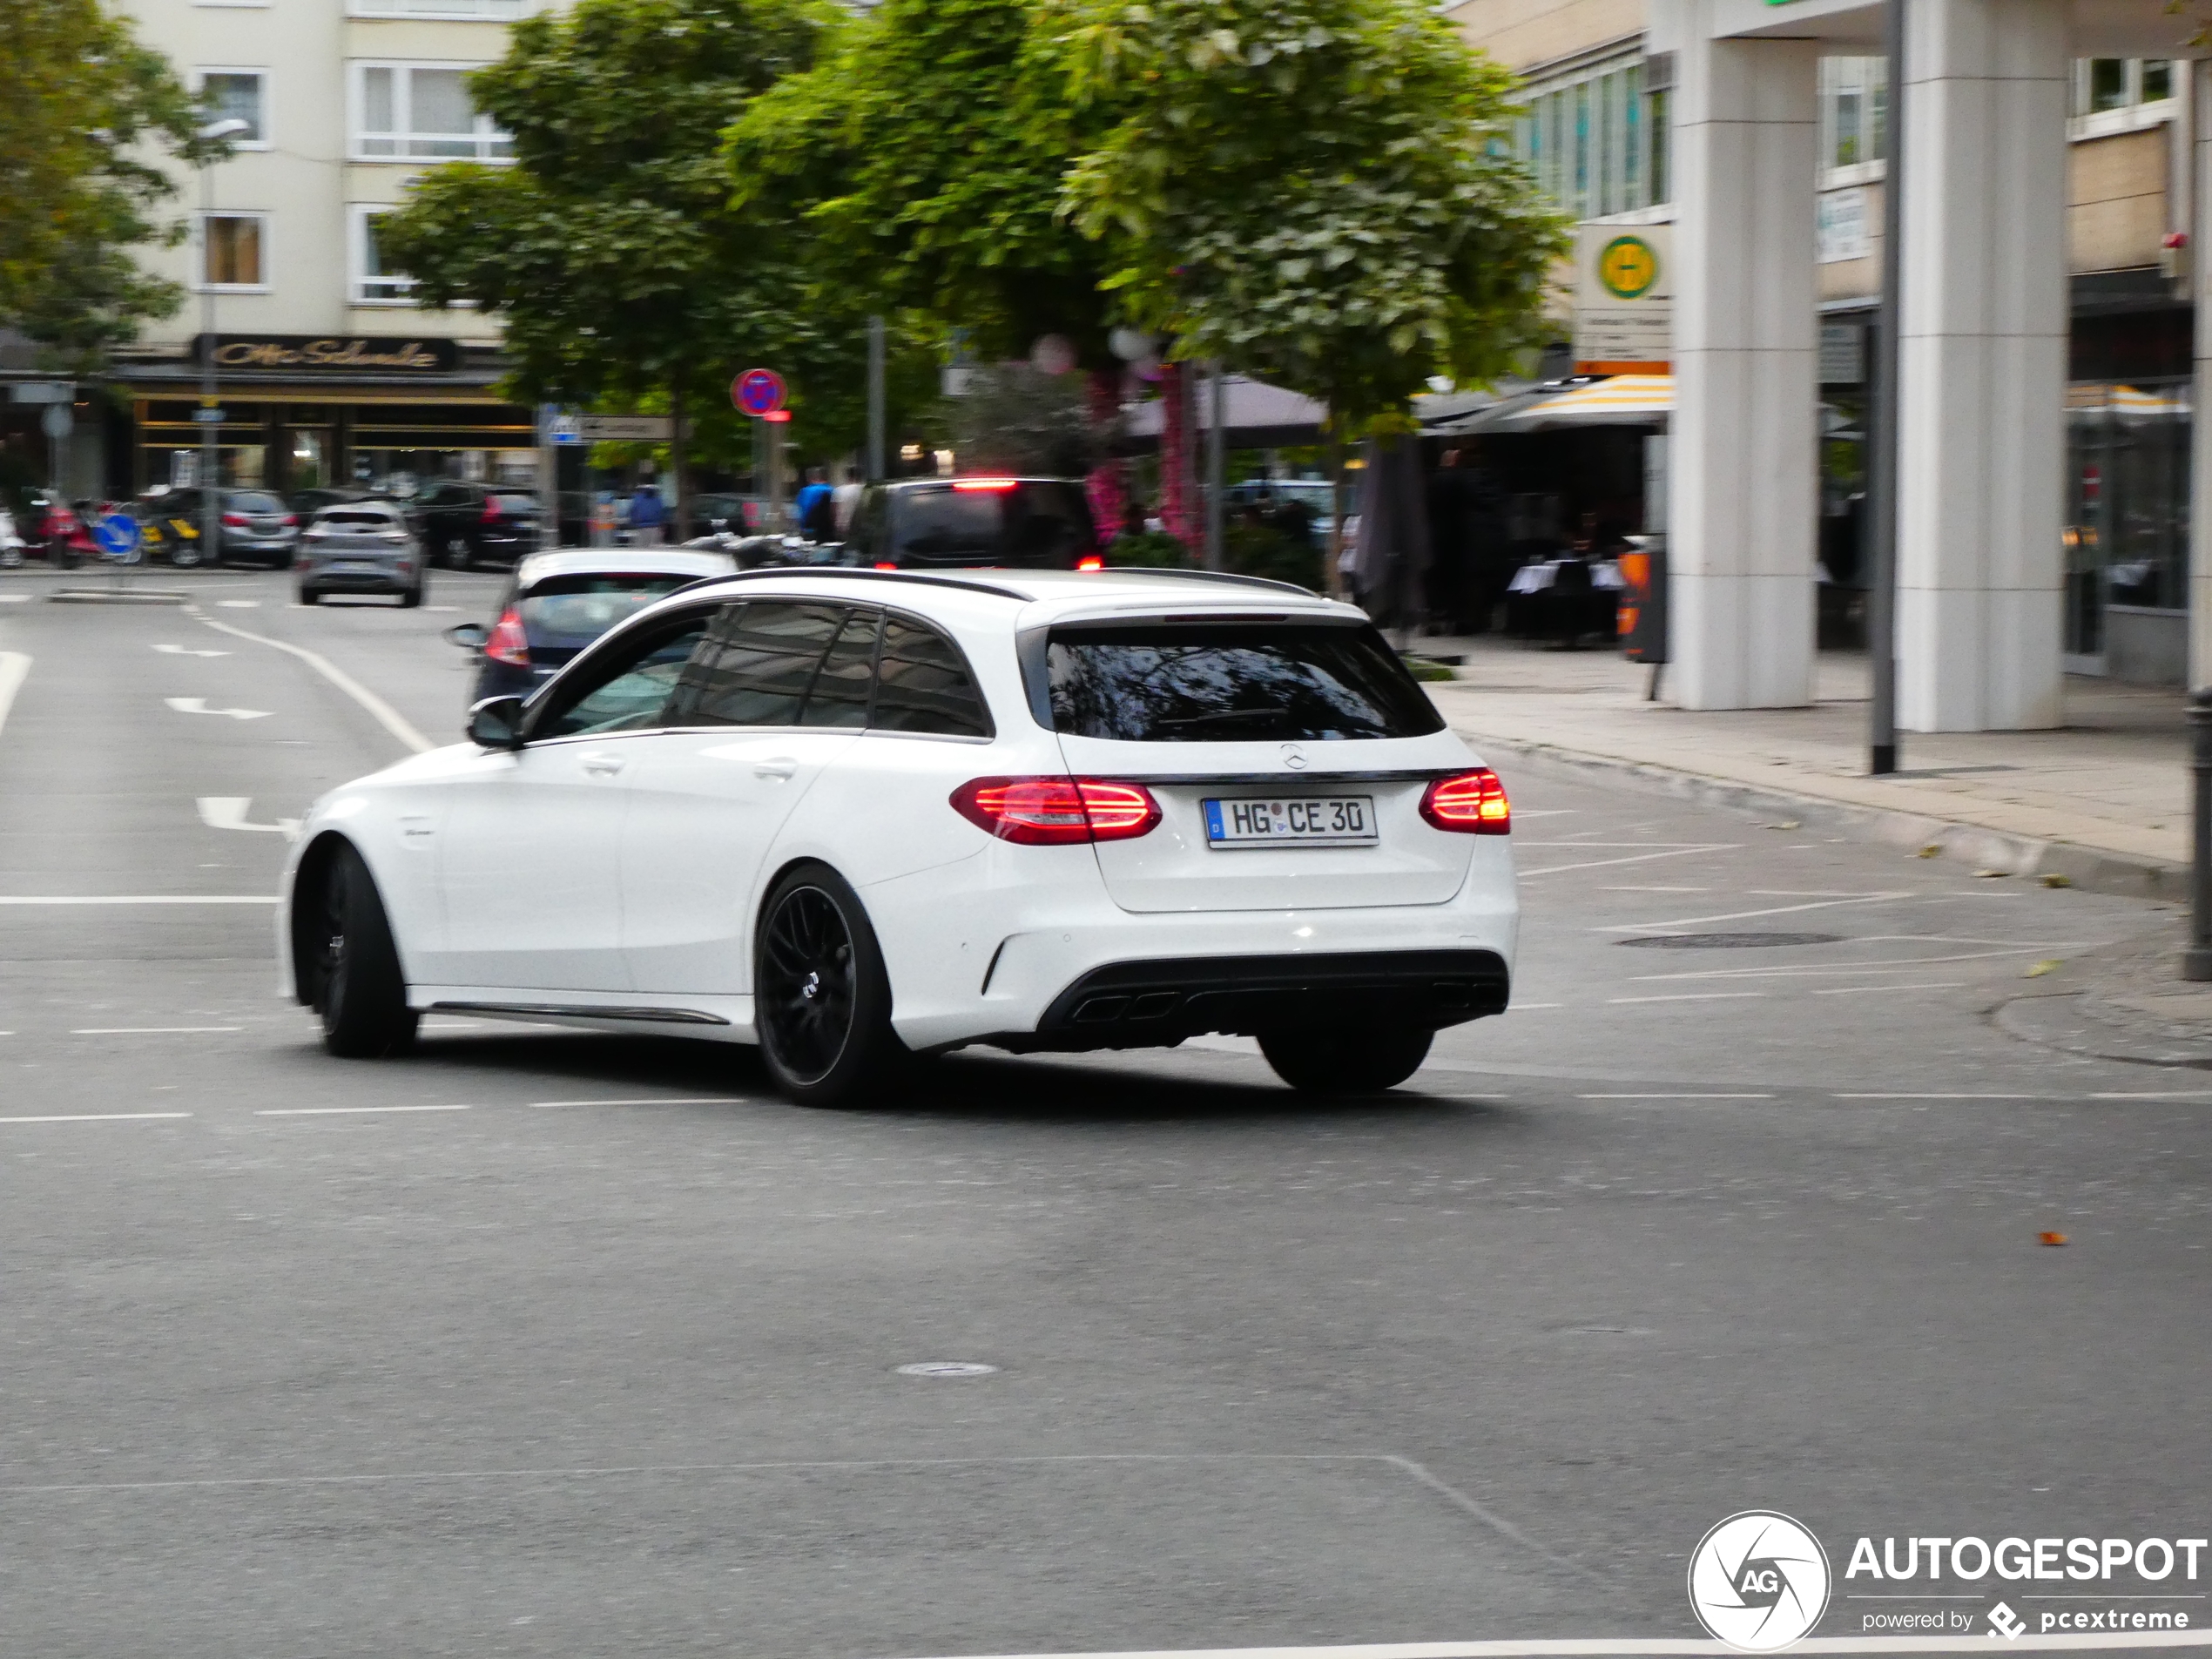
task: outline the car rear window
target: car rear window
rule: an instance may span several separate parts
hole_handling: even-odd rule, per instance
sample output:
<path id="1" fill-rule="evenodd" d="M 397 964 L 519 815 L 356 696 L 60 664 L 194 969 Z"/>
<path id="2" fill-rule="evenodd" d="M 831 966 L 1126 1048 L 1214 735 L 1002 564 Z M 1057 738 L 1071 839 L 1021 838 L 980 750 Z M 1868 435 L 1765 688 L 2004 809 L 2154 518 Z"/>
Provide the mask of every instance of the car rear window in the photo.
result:
<path id="1" fill-rule="evenodd" d="M 1053 482 L 952 481 L 900 489 L 895 493 L 892 520 L 895 554 L 907 561 L 997 564 L 1014 566 L 1067 566 L 1093 550 L 1095 532 L 1081 486 Z"/>
<path id="2" fill-rule="evenodd" d="M 528 495 L 509 494 L 496 494 L 490 499 L 502 513 L 511 514 L 535 512 L 537 504 L 535 497 Z"/>
<path id="3" fill-rule="evenodd" d="M 319 520 L 323 525 L 334 528 L 381 530 L 392 528 L 396 521 L 395 516 L 389 513 L 373 509 L 325 509 Z"/>
<path id="4" fill-rule="evenodd" d="M 1046 662 L 1055 729 L 1070 735 L 1143 742 L 1392 738 L 1425 735 L 1442 729 L 1443 722 L 1409 672 L 1372 627 L 1274 624 L 1154 622 L 1056 627 L 1049 637 Z"/>
<path id="5" fill-rule="evenodd" d="M 283 502 L 273 495 L 241 490 L 231 496 L 230 503 L 233 510 L 253 514 L 280 514 L 287 510 Z"/>
<path id="6" fill-rule="evenodd" d="M 578 575 L 549 577 L 534 586 L 519 605 L 525 631 L 532 639 L 587 640 L 596 638 L 651 603 L 698 578 L 686 573 Z"/>

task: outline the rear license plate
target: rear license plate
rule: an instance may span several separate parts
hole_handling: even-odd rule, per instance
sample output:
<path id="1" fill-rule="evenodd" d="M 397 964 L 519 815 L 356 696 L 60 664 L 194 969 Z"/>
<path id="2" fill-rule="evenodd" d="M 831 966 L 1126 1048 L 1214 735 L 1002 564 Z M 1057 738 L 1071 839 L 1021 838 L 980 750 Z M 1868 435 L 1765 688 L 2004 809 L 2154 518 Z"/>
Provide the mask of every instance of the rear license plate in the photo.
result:
<path id="1" fill-rule="evenodd" d="M 1368 797 L 1296 797 L 1244 799 L 1206 799 L 1202 802 L 1211 846 L 1231 848 L 1293 845 L 1373 845 L 1379 840 L 1372 799 Z"/>
<path id="2" fill-rule="evenodd" d="M 354 560 L 341 560 L 335 563 L 332 568 L 334 574 L 381 574 L 381 567 L 375 563 Z"/>

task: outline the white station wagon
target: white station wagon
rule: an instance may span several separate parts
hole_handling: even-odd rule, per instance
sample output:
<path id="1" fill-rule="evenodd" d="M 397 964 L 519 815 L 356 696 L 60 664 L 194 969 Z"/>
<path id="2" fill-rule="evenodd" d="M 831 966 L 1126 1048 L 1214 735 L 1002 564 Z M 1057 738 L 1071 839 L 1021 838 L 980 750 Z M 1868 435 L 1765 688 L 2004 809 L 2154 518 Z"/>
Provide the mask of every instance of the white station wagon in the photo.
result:
<path id="1" fill-rule="evenodd" d="M 755 570 L 681 589 L 604 637 L 527 699 L 490 698 L 470 711 L 468 744 L 423 754 L 330 792 L 310 810 L 288 867 L 279 940 L 294 995 L 318 1011 L 332 1053 L 364 1057 L 403 1049 L 427 1009 L 759 1044 L 776 1083 L 798 1102 L 835 1105 L 878 1092 L 911 1057 L 981 1042 L 1022 1053 L 1169 1046 L 1200 1033 L 1250 1034 L 1286 1082 L 1326 1093 L 1389 1089 L 1419 1068 L 1435 1030 L 1506 1008 L 1518 917 L 1507 799 L 1360 611 L 1288 586 L 1247 578 L 1150 570 L 915 572 Z"/>

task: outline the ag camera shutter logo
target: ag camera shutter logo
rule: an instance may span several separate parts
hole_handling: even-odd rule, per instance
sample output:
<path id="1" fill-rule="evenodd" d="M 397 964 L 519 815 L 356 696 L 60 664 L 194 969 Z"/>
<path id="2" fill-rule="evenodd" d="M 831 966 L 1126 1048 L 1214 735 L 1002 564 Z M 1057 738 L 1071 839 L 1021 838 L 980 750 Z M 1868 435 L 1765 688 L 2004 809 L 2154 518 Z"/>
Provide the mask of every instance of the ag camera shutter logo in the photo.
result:
<path id="1" fill-rule="evenodd" d="M 1710 1529 L 1692 1554 L 1689 1574 L 1689 1598 L 1700 1622 L 1714 1638 L 1743 1651 L 1772 1653 L 1798 1642 L 1816 1627 L 1828 1603 L 1832 1581 L 1825 1551 L 1810 1531 L 1793 1519 L 1775 1512 L 1746 1511 L 1728 1518 Z"/>

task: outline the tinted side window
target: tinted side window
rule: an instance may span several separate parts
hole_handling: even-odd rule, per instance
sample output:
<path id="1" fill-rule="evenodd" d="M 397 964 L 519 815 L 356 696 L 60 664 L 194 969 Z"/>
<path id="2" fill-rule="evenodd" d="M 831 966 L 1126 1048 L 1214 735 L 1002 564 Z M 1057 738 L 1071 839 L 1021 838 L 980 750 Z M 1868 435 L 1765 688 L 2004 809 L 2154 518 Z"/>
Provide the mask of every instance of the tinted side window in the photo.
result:
<path id="1" fill-rule="evenodd" d="M 956 647 L 938 631 L 913 620 L 893 616 L 885 622 L 875 709 L 871 725 L 880 730 L 964 736 L 989 736 L 990 727 L 985 707 Z"/>
<path id="2" fill-rule="evenodd" d="M 818 671 L 805 704 L 800 725 L 815 727 L 860 728 L 866 725 L 873 678 L 879 614 L 870 609 L 853 611 Z"/>
<path id="3" fill-rule="evenodd" d="M 671 724 L 685 725 L 796 725 L 816 671 L 846 618 L 846 607 L 775 601 L 757 601 L 726 608 L 715 627 L 711 648 L 686 677 L 685 693 L 671 713 Z"/>
<path id="4" fill-rule="evenodd" d="M 667 631 L 658 630 L 596 664 L 573 684 L 558 682 L 547 711 L 536 721 L 529 735 L 535 739 L 633 731 L 659 726 L 682 671 L 705 639 L 711 615 L 698 615 Z"/>

